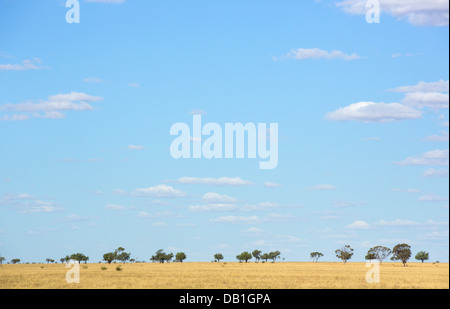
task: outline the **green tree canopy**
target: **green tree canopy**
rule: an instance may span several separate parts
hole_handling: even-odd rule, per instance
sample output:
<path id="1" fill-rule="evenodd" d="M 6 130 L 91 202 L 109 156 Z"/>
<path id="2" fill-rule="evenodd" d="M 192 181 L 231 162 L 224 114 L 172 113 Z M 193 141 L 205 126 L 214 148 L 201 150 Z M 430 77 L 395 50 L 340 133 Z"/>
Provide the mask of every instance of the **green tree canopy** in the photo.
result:
<path id="1" fill-rule="evenodd" d="M 324 255 L 322 253 L 318 252 L 311 252 L 310 254 L 310 258 L 317 263 L 319 258 L 320 258 Z"/>
<path id="2" fill-rule="evenodd" d="M 216 253 L 214 256 L 214 258 L 216 262 L 221 262 L 219 261 L 225 258 L 223 256 L 222 253 Z"/>
<path id="3" fill-rule="evenodd" d="M 350 245 L 345 245 L 345 246 L 339 249 L 335 250 L 336 256 L 344 262 L 344 264 L 349 260 L 350 260 L 353 254 L 354 249 L 352 249 Z"/>
<path id="4" fill-rule="evenodd" d="M 391 260 L 398 260 L 402 261 L 402 262 L 405 267 L 407 262 L 411 256 L 411 250 L 409 249 L 412 247 L 404 243 L 403 244 L 399 244 L 394 247 L 392 251 L 392 255 Z"/>
<path id="5" fill-rule="evenodd" d="M 258 250 L 254 250 L 252 253 L 253 256 L 257 262 L 261 259 L 261 254 L 262 252 Z"/>
<path id="6" fill-rule="evenodd" d="M 391 249 L 388 248 L 383 246 L 376 246 L 374 247 L 369 249 L 367 254 L 366 257 L 367 260 L 371 260 L 375 259 L 379 260 L 380 264 L 382 263 L 384 259 L 386 259 L 389 255 L 393 254 L 392 253 Z"/>
<path id="7" fill-rule="evenodd" d="M 183 252 L 178 252 L 175 256 L 175 260 L 178 262 L 184 262 L 182 261 L 186 259 L 186 254 Z"/>
<path id="8" fill-rule="evenodd" d="M 109 264 L 111 264 L 115 259 L 115 253 L 113 252 L 108 252 L 103 255 L 103 260 L 107 262 Z"/>
<path id="9" fill-rule="evenodd" d="M 237 256 L 236 257 L 239 261 L 243 261 L 247 262 L 252 258 L 252 254 L 248 252 L 243 252 Z"/>
<path id="10" fill-rule="evenodd" d="M 423 264 L 424 261 L 429 260 L 429 253 L 424 251 L 421 251 L 417 253 L 415 257 L 416 260 L 420 260 Z"/>

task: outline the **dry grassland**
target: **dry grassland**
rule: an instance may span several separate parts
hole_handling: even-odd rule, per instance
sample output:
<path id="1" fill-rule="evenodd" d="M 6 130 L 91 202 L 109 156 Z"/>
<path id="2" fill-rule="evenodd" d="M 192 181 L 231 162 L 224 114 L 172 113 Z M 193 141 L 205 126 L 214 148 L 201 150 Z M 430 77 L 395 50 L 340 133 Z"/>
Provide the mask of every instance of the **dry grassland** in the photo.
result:
<path id="1" fill-rule="evenodd" d="M 0 269 L 0 289 L 45 289 L 49 288 L 62 289 L 205 289 L 355 289 L 449 289 L 449 263 L 430 264 L 410 263 L 404 268 L 401 263 L 385 263 L 381 265 L 380 284 L 368 284 L 365 279 L 368 269 L 365 263 L 337 263 L 321 262 L 317 263 L 297 262 L 263 263 L 192 263 L 163 264 L 155 263 L 121 264 L 122 271 L 116 271 L 117 264 L 80 264 L 80 284 L 67 284 L 66 279 L 66 273 L 69 269 L 63 264 L 35 264 L 3 265 Z M 101 269 L 106 266 L 106 270 Z"/>

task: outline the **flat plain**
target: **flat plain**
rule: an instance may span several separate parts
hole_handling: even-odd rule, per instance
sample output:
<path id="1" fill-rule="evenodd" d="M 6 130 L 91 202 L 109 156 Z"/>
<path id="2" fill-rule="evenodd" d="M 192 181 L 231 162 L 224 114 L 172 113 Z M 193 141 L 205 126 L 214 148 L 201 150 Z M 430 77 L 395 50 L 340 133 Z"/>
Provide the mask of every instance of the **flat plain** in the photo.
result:
<path id="1" fill-rule="evenodd" d="M 80 264 L 80 282 L 69 284 L 66 280 L 66 274 L 70 269 L 64 264 L 4 264 L 0 269 L 0 289 L 381 289 L 449 289 L 449 263 L 408 263 L 408 267 L 403 267 L 401 263 L 386 262 L 380 265 L 380 283 L 366 283 L 366 273 L 370 270 L 365 263 L 351 262 L 345 263 L 323 262 L 315 263 L 303 262 L 249 263 L 225 262 L 214 263 L 209 262 L 186 262 L 165 264 L 153 263 L 101 264 Z M 119 265 L 121 270 L 115 270 Z"/>

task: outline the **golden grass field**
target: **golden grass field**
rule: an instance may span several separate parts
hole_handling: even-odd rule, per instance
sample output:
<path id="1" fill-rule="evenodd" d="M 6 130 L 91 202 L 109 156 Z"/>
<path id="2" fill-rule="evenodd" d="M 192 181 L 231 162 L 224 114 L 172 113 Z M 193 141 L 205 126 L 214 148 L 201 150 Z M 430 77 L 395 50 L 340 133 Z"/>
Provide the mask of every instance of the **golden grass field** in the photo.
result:
<path id="1" fill-rule="evenodd" d="M 368 269 L 365 263 L 350 262 L 346 264 L 325 262 L 314 263 L 302 262 L 256 263 L 252 262 L 246 263 L 229 262 L 211 263 L 175 263 L 165 264 L 153 263 L 121 264 L 122 271 L 116 271 L 117 264 L 80 264 L 80 284 L 67 284 L 66 279 L 66 273 L 69 269 L 63 264 L 31 264 L 3 265 L 0 269 L 0 289 L 106 289 L 289 289 L 440 289 L 449 289 L 449 263 L 443 263 L 408 263 L 408 267 L 403 267 L 401 263 L 383 263 L 380 268 L 380 283 L 368 284 L 365 279 Z M 106 266 L 106 270 L 101 269 Z"/>

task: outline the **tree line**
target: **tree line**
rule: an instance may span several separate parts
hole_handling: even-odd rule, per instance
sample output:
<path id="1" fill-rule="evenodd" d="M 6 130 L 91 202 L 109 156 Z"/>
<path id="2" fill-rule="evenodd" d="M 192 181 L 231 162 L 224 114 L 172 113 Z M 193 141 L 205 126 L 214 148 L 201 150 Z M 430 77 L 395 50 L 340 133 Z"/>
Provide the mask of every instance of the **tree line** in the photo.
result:
<path id="1" fill-rule="evenodd" d="M 376 246 L 369 249 L 365 257 L 366 260 L 378 260 L 380 264 L 386 259 L 391 256 L 390 260 L 395 261 L 401 261 L 405 267 L 408 260 L 409 260 L 412 254 L 410 245 L 404 243 L 396 245 L 392 250 L 390 248 L 383 246 Z M 354 253 L 354 249 L 349 245 L 345 245 L 339 249 L 335 250 L 336 257 L 340 259 L 345 263 L 352 258 Z M 429 260 L 429 252 L 421 251 L 416 254 L 415 259 L 422 262 Z M 319 252 L 313 252 L 310 254 L 310 258 L 316 262 L 324 255 Z"/>
<path id="2" fill-rule="evenodd" d="M 366 260 L 378 260 L 380 264 L 391 255 L 390 261 L 401 261 L 405 267 L 412 254 L 410 245 L 404 243 L 396 245 L 393 249 L 383 246 L 376 246 L 369 249 L 365 257 Z M 240 262 L 247 262 L 253 258 L 257 262 L 261 261 L 266 262 L 270 259 L 273 263 L 281 258 L 280 250 L 267 253 L 263 253 L 259 250 L 255 250 L 250 253 L 245 251 L 235 257 Z M 123 247 L 120 247 L 111 252 L 108 252 L 103 255 L 103 261 L 109 264 L 119 262 L 123 263 L 130 262 L 140 262 L 130 257 L 132 253 L 127 253 Z M 161 249 L 149 258 L 150 262 L 169 263 L 174 259 L 174 262 L 182 262 L 187 259 L 187 255 L 183 252 L 179 252 L 174 255 L 173 253 L 166 253 Z M 354 250 L 349 244 L 335 250 L 336 257 L 345 263 L 353 257 Z M 68 262 L 71 260 L 87 263 L 89 257 L 81 253 L 75 253 L 60 259 L 61 263 Z M 415 259 L 422 262 L 429 260 L 430 257 L 429 252 L 421 251 L 416 254 Z M 320 258 L 325 255 L 320 252 L 315 251 L 310 253 L 310 258 L 317 263 Z M 222 253 L 215 253 L 213 262 L 219 262 L 225 258 Z M 21 259 L 13 259 L 8 263 L 15 264 L 20 263 Z M 47 258 L 46 263 L 56 263 L 54 259 Z M 6 259 L 0 255 L 0 267 Z"/>

